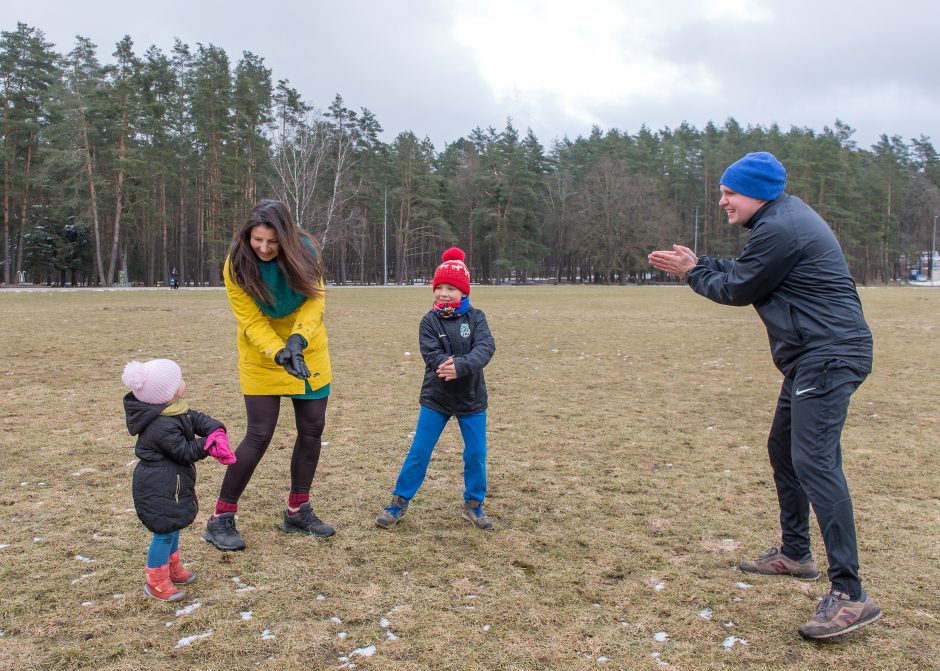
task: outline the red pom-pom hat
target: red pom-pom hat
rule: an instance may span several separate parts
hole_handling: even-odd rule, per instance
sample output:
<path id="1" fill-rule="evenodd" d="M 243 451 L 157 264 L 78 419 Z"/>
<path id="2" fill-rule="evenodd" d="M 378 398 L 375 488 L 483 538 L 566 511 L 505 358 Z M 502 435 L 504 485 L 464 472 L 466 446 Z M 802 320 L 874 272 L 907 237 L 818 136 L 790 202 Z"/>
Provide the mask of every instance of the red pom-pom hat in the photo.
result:
<path id="1" fill-rule="evenodd" d="M 459 248 L 453 247 L 444 251 L 442 255 L 442 262 L 435 271 L 431 288 L 443 283 L 450 284 L 468 296 L 470 292 L 470 273 L 464 262 L 465 252 Z"/>

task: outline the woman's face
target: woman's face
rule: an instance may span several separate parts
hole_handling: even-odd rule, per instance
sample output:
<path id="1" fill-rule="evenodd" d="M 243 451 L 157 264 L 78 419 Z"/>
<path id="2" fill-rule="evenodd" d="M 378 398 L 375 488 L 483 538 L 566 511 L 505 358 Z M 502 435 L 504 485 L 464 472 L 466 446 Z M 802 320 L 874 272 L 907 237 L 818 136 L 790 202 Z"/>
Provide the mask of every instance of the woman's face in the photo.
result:
<path id="1" fill-rule="evenodd" d="M 252 249 L 259 258 L 263 261 L 270 261 L 274 259 L 278 256 L 279 248 L 279 242 L 275 229 L 264 224 L 260 224 L 253 227 L 250 232 L 250 244 Z"/>

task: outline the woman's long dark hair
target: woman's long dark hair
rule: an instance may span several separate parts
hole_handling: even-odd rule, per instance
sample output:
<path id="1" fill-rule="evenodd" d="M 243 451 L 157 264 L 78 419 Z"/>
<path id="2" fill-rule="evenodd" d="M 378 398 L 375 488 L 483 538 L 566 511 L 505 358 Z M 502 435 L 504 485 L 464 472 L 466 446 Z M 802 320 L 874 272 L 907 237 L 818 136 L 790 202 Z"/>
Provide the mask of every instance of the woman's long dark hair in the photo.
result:
<path id="1" fill-rule="evenodd" d="M 252 297 L 266 304 L 273 304 L 273 298 L 259 271 L 258 257 L 250 245 L 251 231 L 258 225 L 274 229 L 278 240 L 277 262 L 293 290 L 310 298 L 318 298 L 322 296 L 323 273 L 318 246 L 315 239 L 296 225 L 288 209 L 282 202 L 274 200 L 262 200 L 253 207 L 245 223 L 235 236 L 229 250 L 232 279 Z"/>

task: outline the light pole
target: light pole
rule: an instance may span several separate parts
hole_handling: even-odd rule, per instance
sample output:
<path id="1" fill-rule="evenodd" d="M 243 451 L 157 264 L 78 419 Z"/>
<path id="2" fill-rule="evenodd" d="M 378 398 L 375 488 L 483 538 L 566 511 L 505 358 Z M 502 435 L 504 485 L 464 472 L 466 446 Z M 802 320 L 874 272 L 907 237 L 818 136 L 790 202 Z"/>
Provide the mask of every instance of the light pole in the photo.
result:
<path id="1" fill-rule="evenodd" d="M 387 184 L 384 190 L 384 201 L 383 208 L 384 206 L 383 227 L 383 286 L 387 286 L 388 281 L 387 258 Z"/>
<path id="2" fill-rule="evenodd" d="M 938 215 L 934 215 L 933 225 L 931 251 L 929 263 L 929 277 L 932 285 L 935 278 L 934 275 L 934 266 L 935 262 L 934 260 L 936 252 L 936 236 Z"/>

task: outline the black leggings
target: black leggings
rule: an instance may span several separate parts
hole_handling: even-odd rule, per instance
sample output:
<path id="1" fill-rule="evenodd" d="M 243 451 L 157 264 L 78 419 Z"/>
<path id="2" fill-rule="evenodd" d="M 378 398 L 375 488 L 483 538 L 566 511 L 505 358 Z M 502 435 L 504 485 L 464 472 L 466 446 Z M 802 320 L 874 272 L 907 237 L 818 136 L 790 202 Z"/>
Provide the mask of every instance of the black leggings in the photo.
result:
<path id="1" fill-rule="evenodd" d="M 219 498 L 225 502 L 235 504 L 245 489 L 256 467 L 264 455 L 270 443 L 278 420 L 281 396 L 253 396 L 245 395 L 244 399 L 247 413 L 247 429 L 245 437 L 236 450 L 237 461 L 226 469 Z M 297 433 L 291 461 L 291 482 L 290 491 L 296 493 L 308 493 L 316 471 L 321 449 L 321 438 L 324 426 L 328 398 L 313 400 L 291 399 L 294 409 Z"/>

